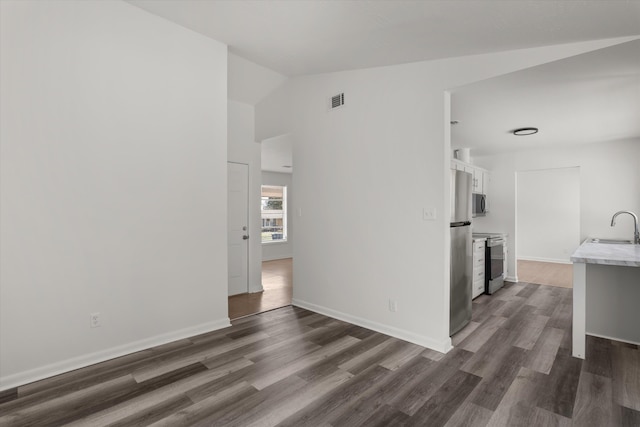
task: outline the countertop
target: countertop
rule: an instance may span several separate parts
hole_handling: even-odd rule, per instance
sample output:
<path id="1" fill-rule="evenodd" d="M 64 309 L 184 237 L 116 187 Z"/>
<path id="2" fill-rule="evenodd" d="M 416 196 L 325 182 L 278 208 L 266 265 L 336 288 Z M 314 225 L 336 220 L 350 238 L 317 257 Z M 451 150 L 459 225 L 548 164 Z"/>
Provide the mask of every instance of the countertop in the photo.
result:
<path id="1" fill-rule="evenodd" d="M 640 245 L 624 244 L 592 243 L 587 238 L 576 250 L 571 257 L 571 261 L 575 263 L 582 263 L 625 266 L 640 267 Z"/>

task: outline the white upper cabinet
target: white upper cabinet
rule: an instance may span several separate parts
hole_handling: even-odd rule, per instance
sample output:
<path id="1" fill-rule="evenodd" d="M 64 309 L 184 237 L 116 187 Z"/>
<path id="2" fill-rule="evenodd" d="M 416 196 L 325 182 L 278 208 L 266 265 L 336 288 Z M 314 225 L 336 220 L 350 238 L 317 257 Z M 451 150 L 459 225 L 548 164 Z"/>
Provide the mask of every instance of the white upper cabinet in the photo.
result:
<path id="1" fill-rule="evenodd" d="M 489 172 L 484 169 L 461 161 L 456 159 L 451 159 L 451 169 L 460 170 L 467 172 L 472 174 L 472 192 L 474 193 L 487 194 L 488 192 Z"/>

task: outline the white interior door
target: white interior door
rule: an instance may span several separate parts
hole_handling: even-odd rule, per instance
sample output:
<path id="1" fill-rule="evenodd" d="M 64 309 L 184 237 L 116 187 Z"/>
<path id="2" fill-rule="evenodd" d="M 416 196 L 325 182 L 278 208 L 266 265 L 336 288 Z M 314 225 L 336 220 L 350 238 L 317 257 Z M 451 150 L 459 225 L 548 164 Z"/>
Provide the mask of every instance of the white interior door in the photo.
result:
<path id="1" fill-rule="evenodd" d="M 248 292 L 248 169 L 248 165 L 228 162 L 228 296 Z"/>

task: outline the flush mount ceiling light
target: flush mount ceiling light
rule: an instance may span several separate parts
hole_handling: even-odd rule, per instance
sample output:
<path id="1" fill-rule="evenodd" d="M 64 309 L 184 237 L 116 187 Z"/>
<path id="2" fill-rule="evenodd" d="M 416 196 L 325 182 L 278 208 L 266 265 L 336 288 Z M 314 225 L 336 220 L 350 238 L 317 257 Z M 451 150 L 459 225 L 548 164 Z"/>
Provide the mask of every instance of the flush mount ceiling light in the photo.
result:
<path id="1" fill-rule="evenodd" d="M 513 134 L 518 136 L 522 136 L 531 135 L 538 133 L 538 128 L 532 127 L 528 127 L 524 128 L 521 128 L 513 130 Z"/>

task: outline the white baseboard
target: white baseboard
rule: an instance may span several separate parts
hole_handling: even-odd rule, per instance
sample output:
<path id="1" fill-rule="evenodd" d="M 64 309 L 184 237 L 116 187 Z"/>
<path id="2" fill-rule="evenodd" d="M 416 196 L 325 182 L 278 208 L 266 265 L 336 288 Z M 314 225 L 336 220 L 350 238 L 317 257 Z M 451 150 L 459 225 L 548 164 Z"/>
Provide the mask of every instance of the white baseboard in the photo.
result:
<path id="1" fill-rule="evenodd" d="M 262 261 L 270 261 L 284 259 L 292 258 L 293 257 L 292 254 L 278 255 L 265 256 L 263 253 Z"/>
<path id="2" fill-rule="evenodd" d="M 572 264 L 570 260 L 564 259 L 543 258 L 537 257 L 533 257 L 521 256 L 519 255 L 517 259 L 519 260 L 530 261 L 546 262 L 550 263 L 567 264 Z"/>
<path id="3" fill-rule="evenodd" d="M 517 283 L 518 281 L 518 277 L 516 276 L 507 276 L 503 279 L 506 281 L 513 282 L 513 283 Z"/>
<path id="4" fill-rule="evenodd" d="M 440 341 L 428 337 L 390 326 L 341 312 L 325 307 L 297 299 L 292 299 L 292 305 L 312 311 L 330 317 L 360 326 L 369 329 L 406 341 L 437 351 L 445 354 L 453 348 L 450 338 Z"/>
<path id="5" fill-rule="evenodd" d="M 227 318 L 159 335 L 111 348 L 65 360 L 44 366 L 10 375 L 0 378 L 0 391 L 20 386 L 74 370 L 147 349 L 174 341 L 187 338 L 231 326 L 230 320 Z"/>

